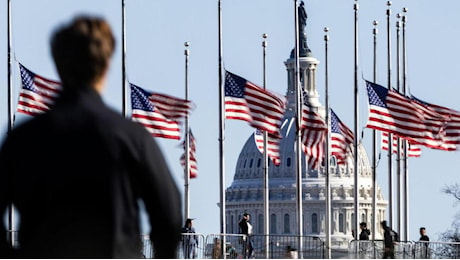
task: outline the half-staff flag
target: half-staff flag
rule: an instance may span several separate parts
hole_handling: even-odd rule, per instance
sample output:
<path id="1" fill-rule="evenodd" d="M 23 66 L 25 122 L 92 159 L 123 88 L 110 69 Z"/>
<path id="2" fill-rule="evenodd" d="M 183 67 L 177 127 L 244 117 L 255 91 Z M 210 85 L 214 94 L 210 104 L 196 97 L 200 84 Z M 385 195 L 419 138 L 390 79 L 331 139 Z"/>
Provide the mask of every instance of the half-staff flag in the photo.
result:
<path id="1" fill-rule="evenodd" d="M 366 127 L 395 134 L 414 143 L 435 149 L 450 150 L 457 150 L 456 145 L 446 142 L 446 135 L 445 128 L 448 118 L 423 105 L 408 98 L 393 90 L 389 90 L 386 88 L 366 80 L 369 102 L 369 117 Z"/>
<path id="2" fill-rule="evenodd" d="M 341 121 L 331 108 L 331 155 L 334 155 L 337 159 L 337 164 L 344 164 L 346 161 L 346 155 L 347 149 L 354 141 L 354 135 L 352 131 Z"/>
<path id="3" fill-rule="evenodd" d="M 420 157 L 421 155 L 421 148 L 419 145 L 411 143 L 412 142 L 408 141 L 407 153 L 408 157 Z M 387 151 L 389 150 L 388 141 L 389 141 L 389 137 L 387 132 L 381 132 L 381 146 L 382 150 L 386 150 Z M 398 137 L 394 135 L 392 136 L 393 140 L 392 152 L 397 154 L 397 150 L 398 146 L 397 143 Z M 407 140 L 401 139 L 400 139 L 400 143 L 403 144 L 401 143 Z M 401 152 L 401 155 L 403 155 L 403 152 Z"/>
<path id="4" fill-rule="evenodd" d="M 190 144 L 189 151 L 189 177 L 192 178 L 196 178 L 197 176 L 197 170 L 196 149 L 196 141 L 192 133 L 191 128 L 189 131 L 189 139 L 190 137 L 189 144 Z M 182 154 L 180 158 L 180 162 L 181 166 L 185 169 L 186 165 L 186 152 L 185 152 L 187 149 L 186 144 L 186 140 L 184 140 L 182 145 L 184 149 L 184 153 Z"/>
<path id="5" fill-rule="evenodd" d="M 130 83 L 131 90 L 132 120 L 139 123 L 145 127 L 153 136 L 179 140 L 181 135 L 180 130 L 180 124 L 182 119 L 188 114 L 192 107 L 192 103 L 190 101 L 162 94 L 147 91 L 135 85 Z"/>
<path id="6" fill-rule="evenodd" d="M 235 74 L 225 71 L 225 115 L 226 119 L 235 119 L 249 122 L 252 127 L 265 131 L 270 134 L 280 137 L 279 131 L 285 110 L 285 100 L 255 84 Z"/>
<path id="7" fill-rule="evenodd" d="M 316 108 L 303 104 L 302 113 L 301 127 L 302 141 L 302 147 L 304 152 L 308 157 L 307 159 L 309 167 L 312 169 L 317 169 L 321 163 L 324 156 L 324 143 L 326 136 L 327 129 L 327 125 L 323 118 L 316 112 L 315 113 Z"/>
<path id="8" fill-rule="evenodd" d="M 267 153 L 268 157 L 272 160 L 275 165 L 280 165 L 281 160 L 280 159 L 280 152 L 279 148 L 280 142 L 281 139 L 273 136 L 274 135 L 268 134 L 267 135 Z M 264 151 L 264 144 L 263 131 L 262 131 L 258 129 L 254 132 L 254 139 L 256 146 L 263 155 Z"/>
<path id="9" fill-rule="evenodd" d="M 62 87 L 60 82 L 48 79 L 36 74 L 32 72 L 21 64 L 19 64 L 22 86 L 20 91 L 18 104 L 17 108 L 17 112 L 27 114 L 33 116 L 43 113 L 49 110 L 51 105 L 54 104 L 55 100 L 59 95 L 62 90 Z"/>

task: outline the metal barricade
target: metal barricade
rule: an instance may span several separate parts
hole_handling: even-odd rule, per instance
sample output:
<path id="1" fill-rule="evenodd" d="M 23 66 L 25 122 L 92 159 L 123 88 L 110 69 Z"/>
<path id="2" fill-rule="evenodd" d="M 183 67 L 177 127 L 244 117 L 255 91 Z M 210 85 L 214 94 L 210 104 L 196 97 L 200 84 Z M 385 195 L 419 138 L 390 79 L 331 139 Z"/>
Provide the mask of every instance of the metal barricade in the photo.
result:
<path id="1" fill-rule="evenodd" d="M 201 259 L 205 258 L 204 256 L 204 252 L 206 244 L 205 241 L 205 237 L 203 234 L 191 233 L 182 233 L 181 240 L 179 244 L 178 249 L 177 258 L 180 259 Z"/>
<path id="2" fill-rule="evenodd" d="M 418 242 L 414 242 L 413 251 L 413 257 L 416 259 L 460 259 L 460 242 L 434 242 L 420 241 Z"/>
<path id="3" fill-rule="evenodd" d="M 222 251 L 222 245 L 225 244 L 225 258 L 233 259 L 238 258 L 273 259 L 278 259 L 307 258 L 315 259 L 324 258 L 325 249 L 323 241 L 319 237 L 302 236 L 302 251 L 298 252 L 299 239 L 300 237 L 296 235 L 268 235 L 268 246 L 266 245 L 267 237 L 264 235 L 253 235 L 248 237 L 241 234 L 214 234 L 206 236 L 206 248 L 204 256 L 206 258 L 220 259 L 223 258 Z"/>
<path id="4" fill-rule="evenodd" d="M 352 240 L 349 244 L 348 250 L 349 258 L 358 259 L 377 259 L 382 258 L 383 254 L 383 250 L 384 245 L 383 240 Z"/>
<path id="5" fill-rule="evenodd" d="M 222 252 L 225 252 L 225 259 L 231 259 L 244 258 L 248 253 L 248 244 L 249 240 L 245 235 L 241 234 L 211 234 L 206 237 L 206 243 L 204 251 L 204 258 L 209 259 L 220 259 L 224 258 Z M 223 249 L 222 245 L 226 245 Z"/>

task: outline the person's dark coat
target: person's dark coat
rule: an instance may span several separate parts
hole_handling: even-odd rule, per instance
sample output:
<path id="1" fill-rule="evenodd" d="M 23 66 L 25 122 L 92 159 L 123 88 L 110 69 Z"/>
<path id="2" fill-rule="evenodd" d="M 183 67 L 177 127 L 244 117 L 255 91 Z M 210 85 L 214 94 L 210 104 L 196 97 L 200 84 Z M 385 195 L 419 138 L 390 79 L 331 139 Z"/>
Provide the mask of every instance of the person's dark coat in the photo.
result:
<path id="1" fill-rule="evenodd" d="M 370 230 L 366 228 L 362 230 L 359 236 L 359 240 L 369 240 L 370 232 Z"/>
<path id="2" fill-rule="evenodd" d="M 176 247 L 180 239 L 181 213 L 181 203 L 179 191 L 170 173 L 161 151 L 152 136 L 140 125 L 125 118 L 118 112 L 113 111 L 104 104 L 100 95 L 94 89 L 86 88 L 73 93 L 64 92 L 49 112 L 38 116 L 16 127 L 8 136 L 0 152 L 0 212 L 3 213 L 6 207 L 12 202 L 20 214 L 20 249 L 16 256 L 22 258 L 142 258 L 142 245 L 140 237 L 139 208 L 138 201 L 142 200 L 148 213 L 151 227 L 150 237 L 153 242 L 157 258 L 175 258 Z M 5 227 L 1 224 L 0 255 L 5 258 Z"/>

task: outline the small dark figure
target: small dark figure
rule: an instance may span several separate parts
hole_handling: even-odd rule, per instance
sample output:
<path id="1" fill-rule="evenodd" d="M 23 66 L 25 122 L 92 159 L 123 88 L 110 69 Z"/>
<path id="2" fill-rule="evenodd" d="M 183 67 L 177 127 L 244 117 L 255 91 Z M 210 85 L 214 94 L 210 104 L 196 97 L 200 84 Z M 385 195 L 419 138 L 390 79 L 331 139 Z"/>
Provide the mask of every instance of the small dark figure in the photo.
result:
<path id="1" fill-rule="evenodd" d="M 389 258 L 393 259 L 395 258 L 394 233 L 395 233 L 391 228 L 387 226 L 387 222 L 386 221 L 382 221 L 381 224 L 381 226 L 384 231 L 384 250 L 383 259 L 385 259 Z"/>
<path id="2" fill-rule="evenodd" d="M 243 254 L 244 258 L 248 259 L 252 257 L 253 247 L 252 236 L 253 228 L 251 224 L 249 223 L 250 219 L 250 214 L 246 213 L 245 213 L 239 223 L 240 231 L 240 233 L 245 235 L 243 238 Z"/>
<path id="3" fill-rule="evenodd" d="M 428 242 L 429 241 L 429 237 L 426 234 L 426 228 L 424 227 L 420 227 L 420 231 L 419 231 L 421 236 L 419 240 L 420 241 L 426 241 Z M 428 245 L 427 243 L 425 244 Z"/>
<path id="4" fill-rule="evenodd" d="M 299 7 L 298 6 L 299 24 L 299 32 L 302 33 L 303 33 L 307 24 L 307 19 L 308 17 L 304 6 L 304 2 L 302 0 Z"/>
<path id="5" fill-rule="evenodd" d="M 360 227 L 361 231 L 359 236 L 359 240 L 369 240 L 370 231 L 367 227 L 367 224 L 365 222 L 361 222 L 360 225 Z"/>
<path id="6" fill-rule="evenodd" d="M 189 259 L 196 258 L 196 248 L 198 245 L 198 240 L 196 235 L 190 235 L 196 233 L 192 223 L 193 219 L 188 218 L 185 223 L 183 228 L 182 229 L 182 245 L 184 256 L 185 259 Z"/>
<path id="7" fill-rule="evenodd" d="M 180 238 L 180 228 L 182 220 L 180 194 L 159 146 L 145 128 L 125 117 L 105 104 L 102 97 L 112 55 L 115 48 L 115 39 L 108 23 L 102 17 L 78 16 L 68 24 L 61 27 L 53 33 L 51 40 L 51 51 L 62 85 L 62 92 L 49 111 L 17 126 L 8 134 L 0 150 L 0 216 L 12 203 L 19 213 L 19 248 L 13 249 L 6 240 L 6 229 L 2 220 L 0 227 L 0 258 L 10 258 L 37 259 L 41 258 L 54 259 L 142 258 L 142 249 L 139 202 L 143 202 L 147 211 L 151 228 L 150 238 L 153 244 L 156 258 L 175 258 Z"/>

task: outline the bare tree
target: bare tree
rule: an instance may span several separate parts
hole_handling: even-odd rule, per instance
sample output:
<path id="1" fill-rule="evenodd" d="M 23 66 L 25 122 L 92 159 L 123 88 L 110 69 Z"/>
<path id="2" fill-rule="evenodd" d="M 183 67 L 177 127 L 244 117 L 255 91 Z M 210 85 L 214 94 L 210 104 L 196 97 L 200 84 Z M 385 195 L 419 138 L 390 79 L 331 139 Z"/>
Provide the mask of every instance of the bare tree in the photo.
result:
<path id="1" fill-rule="evenodd" d="M 458 213 L 457 213 L 452 223 L 452 225 L 450 229 L 442 233 L 441 234 L 440 239 L 443 241 L 456 242 L 460 242 L 460 212 Z M 457 204 L 460 203 L 460 184 L 456 183 L 457 184 L 447 185 L 441 190 L 445 193 L 454 197 L 455 198 L 455 202 L 453 203 Z"/>

